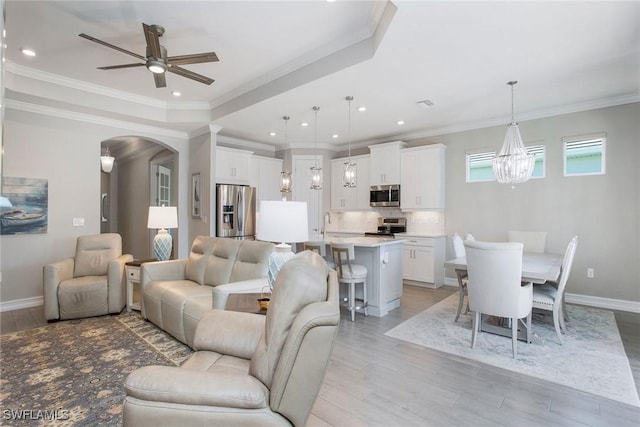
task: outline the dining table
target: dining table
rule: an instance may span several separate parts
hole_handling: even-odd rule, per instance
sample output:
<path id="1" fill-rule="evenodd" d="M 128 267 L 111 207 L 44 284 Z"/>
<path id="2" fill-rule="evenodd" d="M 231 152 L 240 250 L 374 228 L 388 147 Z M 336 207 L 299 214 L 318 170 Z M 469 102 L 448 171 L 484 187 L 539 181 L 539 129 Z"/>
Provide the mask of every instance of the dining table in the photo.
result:
<path id="1" fill-rule="evenodd" d="M 548 281 L 557 282 L 560 276 L 563 257 L 561 255 L 549 253 L 542 253 L 524 252 L 522 260 L 522 283 L 531 282 L 534 284 L 542 284 Z M 511 326 L 501 318 L 483 315 L 481 320 L 480 331 L 511 337 Z M 445 267 L 453 268 L 458 276 L 463 275 L 467 272 L 467 264 L 466 257 L 460 257 L 445 261 Z M 526 325 L 522 324 L 522 328 L 518 328 L 518 339 L 527 342 Z"/>

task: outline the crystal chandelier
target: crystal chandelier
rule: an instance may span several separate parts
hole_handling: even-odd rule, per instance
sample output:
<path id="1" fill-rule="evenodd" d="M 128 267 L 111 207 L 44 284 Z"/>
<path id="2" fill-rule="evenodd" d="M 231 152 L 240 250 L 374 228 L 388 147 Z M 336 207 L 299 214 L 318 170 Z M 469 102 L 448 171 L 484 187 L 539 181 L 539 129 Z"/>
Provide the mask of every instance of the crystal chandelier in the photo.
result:
<path id="1" fill-rule="evenodd" d="M 531 177 L 534 168 L 535 158 L 535 154 L 528 154 L 523 144 L 517 123 L 514 121 L 513 94 L 513 87 L 518 81 L 511 81 L 506 84 L 511 86 L 511 123 L 509 124 L 502 148 L 499 153 L 493 160 L 493 171 L 496 178 L 499 183 L 511 184 L 514 189 L 516 184 L 525 182 Z"/>
<path id="2" fill-rule="evenodd" d="M 320 108 L 314 105 L 313 110 L 315 113 L 315 149 L 316 153 L 315 160 L 315 166 L 310 168 L 311 176 L 311 182 L 310 189 L 315 190 L 322 190 L 322 180 L 323 182 L 322 168 L 318 164 L 318 152 L 317 123 L 317 118 L 318 112 Z"/>
<path id="3" fill-rule="evenodd" d="M 357 166 L 355 162 L 352 161 L 351 156 L 351 101 L 353 100 L 353 96 L 348 96 L 344 98 L 348 103 L 348 161 L 344 163 L 343 170 L 343 186 L 349 188 L 357 187 L 356 186 Z"/>
<path id="4" fill-rule="evenodd" d="M 292 189 L 292 181 L 291 172 L 283 170 L 280 174 L 280 193 L 291 193 Z M 285 147 L 288 147 L 288 120 L 291 118 L 288 116 L 284 116 L 282 117 L 285 122 Z M 282 200 L 286 200 L 286 195 L 284 195 Z"/>

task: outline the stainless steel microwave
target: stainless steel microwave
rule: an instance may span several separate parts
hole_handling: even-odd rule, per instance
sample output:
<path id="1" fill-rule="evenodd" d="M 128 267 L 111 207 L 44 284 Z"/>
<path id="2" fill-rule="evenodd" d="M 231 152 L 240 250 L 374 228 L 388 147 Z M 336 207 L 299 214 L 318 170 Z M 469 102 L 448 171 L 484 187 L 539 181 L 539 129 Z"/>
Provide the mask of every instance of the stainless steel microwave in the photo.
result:
<path id="1" fill-rule="evenodd" d="M 400 185 L 382 185 L 378 186 L 370 186 L 370 206 L 375 207 L 400 207 Z"/>

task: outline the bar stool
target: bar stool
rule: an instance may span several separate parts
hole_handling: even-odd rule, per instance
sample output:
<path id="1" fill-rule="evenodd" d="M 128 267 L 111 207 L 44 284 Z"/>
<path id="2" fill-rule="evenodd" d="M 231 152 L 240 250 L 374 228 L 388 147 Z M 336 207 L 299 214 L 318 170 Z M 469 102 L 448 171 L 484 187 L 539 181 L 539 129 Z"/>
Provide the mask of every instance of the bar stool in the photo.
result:
<path id="1" fill-rule="evenodd" d="M 329 268 L 331 269 L 335 269 L 335 264 L 331 259 L 327 259 L 326 252 L 326 244 L 322 241 L 309 241 L 304 243 L 304 250 L 309 250 L 317 253 L 326 261 Z"/>
<path id="2" fill-rule="evenodd" d="M 355 314 L 356 310 L 363 310 L 365 316 L 368 316 L 367 305 L 367 287 L 366 283 L 367 275 L 367 270 L 365 266 L 351 263 L 355 258 L 354 244 L 346 243 L 331 243 L 331 253 L 337 269 L 338 275 L 338 281 L 348 285 L 348 308 L 350 312 L 352 321 L 355 321 Z M 362 284 L 363 298 L 360 300 L 355 297 L 355 284 Z M 356 305 L 356 301 L 360 301 L 362 305 Z"/>

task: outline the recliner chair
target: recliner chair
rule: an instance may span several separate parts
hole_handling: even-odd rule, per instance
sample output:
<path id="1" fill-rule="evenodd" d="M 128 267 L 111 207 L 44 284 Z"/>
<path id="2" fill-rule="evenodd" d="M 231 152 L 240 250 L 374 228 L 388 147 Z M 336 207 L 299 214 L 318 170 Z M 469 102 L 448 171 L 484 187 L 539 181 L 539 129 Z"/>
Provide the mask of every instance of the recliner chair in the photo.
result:
<path id="1" fill-rule="evenodd" d="M 78 236 L 75 256 L 61 261 L 45 265 L 43 269 L 44 305 L 45 319 L 49 321 L 71 319 L 103 315 L 111 313 L 120 313 L 126 304 L 126 285 L 124 273 L 125 263 L 132 261 L 134 256 L 128 254 L 122 255 L 122 240 L 120 235 L 115 232 L 95 235 Z"/>
<path id="2" fill-rule="evenodd" d="M 149 366 L 138 369 L 128 376 L 125 383 L 126 394 L 123 417 L 124 426 L 150 425 L 159 426 L 189 425 L 278 426 L 287 425 L 304 426 L 322 383 L 338 329 L 340 319 L 337 275 L 334 270 L 329 270 L 324 260 L 316 253 L 305 251 L 288 261 L 279 272 L 266 316 L 258 314 L 211 309 L 204 314 L 197 327 L 194 340 L 195 354 L 180 367 Z"/>

